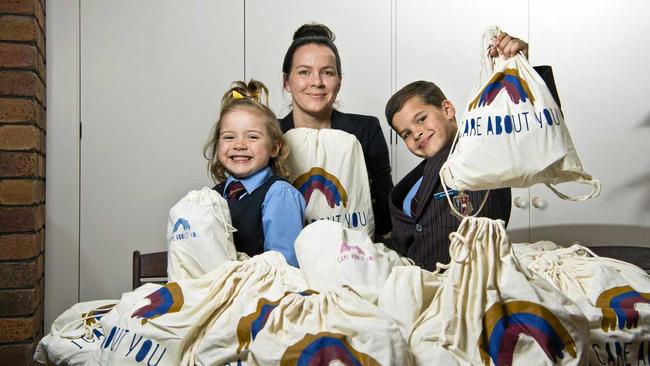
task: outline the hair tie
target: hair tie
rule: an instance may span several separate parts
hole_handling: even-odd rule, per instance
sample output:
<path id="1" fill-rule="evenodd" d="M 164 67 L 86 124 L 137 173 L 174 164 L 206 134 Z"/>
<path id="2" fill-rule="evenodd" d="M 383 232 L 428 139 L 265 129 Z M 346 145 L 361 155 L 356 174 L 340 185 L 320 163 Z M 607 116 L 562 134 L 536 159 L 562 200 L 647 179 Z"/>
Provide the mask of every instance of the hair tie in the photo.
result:
<path id="1" fill-rule="evenodd" d="M 235 90 L 234 89 L 231 93 L 231 95 L 234 100 L 244 99 L 247 97 L 242 94 L 238 92 Z M 259 103 L 261 103 L 260 100 L 260 91 L 258 90 L 251 96 L 250 97 L 251 99 Z"/>
<path id="2" fill-rule="evenodd" d="M 257 90 L 256 91 L 252 96 L 251 98 L 253 99 L 259 103 L 260 103 L 260 92 L 261 91 Z"/>
<path id="3" fill-rule="evenodd" d="M 240 99 L 244 99 L 245 97 L 245 96 L 235 90 L 234 89 L 231 93 L 232 98 L 236 100 Z"/>

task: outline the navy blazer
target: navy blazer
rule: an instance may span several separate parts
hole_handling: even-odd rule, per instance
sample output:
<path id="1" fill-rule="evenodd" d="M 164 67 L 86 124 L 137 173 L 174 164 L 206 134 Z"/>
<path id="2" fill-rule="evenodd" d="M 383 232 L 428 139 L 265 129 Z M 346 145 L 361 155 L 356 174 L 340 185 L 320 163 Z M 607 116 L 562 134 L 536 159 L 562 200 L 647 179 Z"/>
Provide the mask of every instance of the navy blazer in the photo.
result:
<path id="1" fill-rule="evenodd" d="M 388 149 L 378 118 L 371 116 L 343 113 L 333 109 L 331 120 L 331 128 L 344 131 L 354 135 L 360 143 L 362 148 L 370 183 L 370 191 L 375 222 L 375 234 L 383 235 L 391 231 L 392 227 L 389 209 L 388 196 L 393 187 Z M 281 128 L 284 133 L 295 127 L 292 112 L 280 120 Z"/>
<path id="2" fill-rule="evenodd" d="M 423 268 L 434 271 L 436 262 L 446 263 L 450 262 L 449 249 L 449 234 L 458 230 L 460 219 L 453 215 L 445 196 L 440 199 L 433 198 L 435 193 L 443 192 L 439 175 L 440 169 L 450 153 L 451 142 L 435 156 L 423 161 L 396 185 L 390 196 L 390 208 L 393 221 L 393 228 L 391 240 L 386 244 L 401 255 L 412 259 Z M 478 216 L 504 220 L 507 224 L 510 215 L 511 207 L 511 192 L 509 187 L 490 191 L 487 201 Z M 420 177 L 424 177 L 420 187 L 414 198 L 418 201 L 414 217 L 407 216 L 402 209 L 405 196 Z M 480 191 L 472 192 L 466 191 L 474 210 L 478 209 L 487 191 Z"/>

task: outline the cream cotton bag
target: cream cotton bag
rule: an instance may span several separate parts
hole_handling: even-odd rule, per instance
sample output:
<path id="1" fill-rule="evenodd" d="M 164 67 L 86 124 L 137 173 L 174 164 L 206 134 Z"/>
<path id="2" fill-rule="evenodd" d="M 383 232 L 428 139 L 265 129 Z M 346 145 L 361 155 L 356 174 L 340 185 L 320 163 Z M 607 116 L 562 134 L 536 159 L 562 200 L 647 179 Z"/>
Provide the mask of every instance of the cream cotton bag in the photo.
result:
<path id="1" fill-rule="evenodd" d="M 417 266 L 400 266 L 394 267 L 378 296 L 377 306 L 388 315 L 397 323 L 404 338 L 409 340 L 413 325 L 418 318 L 430 305 L 435 295 L 442 285 L 444 275 L 437 272 L 432 272 L 422 269 Z"/>
<path id="2" fill-rule="evenodd" d="M 562 248 L 562 247 L 553 242 L 549 241 L 539 241 L 534 243 L 528 243 L 524 242 L 520 243 L 512 243 L 512 248 L 516 257 L 519 260 L 520 264 L 527 268 L 531 260 L 531 256 L 544 251 L 549 251 L 556 250 Z"/>
<path id="3" fill-rule="evenodd" d="M 277 252 L 269 251 L 254 257 L 245 265 L 254 270 L 247 278 L 242 279 L 237 293 L 229 301 L 219 315 L 214 317 L 202 330 L 187 355 L 183 360 L 182 365 L 204 365 L 245 364 L 249 356 L 249 345 L 260 329 L 259 321 L 267 316 L 273 304 L 289 293 L 299 293 L 307 290 L 307 285 L 299 269 L 289 265 L 281 254 Z"/>
<path id="4" fill-rule="evenodd" d="M 525 188 L 542 182 L 561 198 L 566 200 L 581 201 L 598 196 L 601 184 L 584 171 L 561 112 L 548 87 L 521 53 L 504 61 L 502 57 L 494 58 L 488 57 L 488 48 L 501 30 L 495 27 L 486 30 L 483 39 L 483 65 L 477 86 L 470 95 L 469 102 L 458 125 L 458 131 L 448 159 L 441 168 L 441 181 L 443 186 L 462 191 L 467 190 L 473 191 L 494 189 L 506 187 Z M 591 193 L 573 197 L 560 192 L 553 186 L 564 182 L 576 182 L 591 185 Z"/>
<path id="5" fill-rule="evenodd" d="M 396 324 L 386 316 L 379 308 L 363 299 L 350 289 L 342 287 L 322 294 L 290 294 L 283 298 L 273 309 L 250 346 L 251 352 L 251 363 L 257 365 L 364 365 L 368 366 L 381 365 L 412 365 L 413 361 L 411 353 Z"/>
<path id="6" fill-rule="evenodd" d="M 431 305 L 416 322 L 410 340 L 410 345 L 418 364 L 425 365 L 446 360 L 440 364 L 504 365 L 536 365 L 545 364 L 584 365 L 586 361 L 586 347 L 588 339 L 588 323 L 586 318 L 571 300 L 544 280 L 523 268 L 513 254 L 505 229 L 503 221 L 484 218 L 465 218 L 461 223 L 457 232 L 451 234 L 450 254 L 452 259 L 442 284 Z"/>
<path id="7" fill-rule="evenodd" d="M 238 260 L 232 234 L 236 230 L 232 225 L 229 209 L 226 200 L 217 192 L 204 186 L 201 190 L 192 190 L 170 209 L 167 229 L 168 251 L 168 278 L 170 282 L 188 278 L 197 278 L 209 272 L 228 260 Z"/>
<path id="8" fill-rule="evenodd" d="M 612 361 L 616 364 L 650 364 L 650 354 L 647 349 L 650 345 L 650 276 L 640 269 L 632 265 L 626 266 L 619 261 L 613 259 L 598 257 L 587 248 L 575 244 L 571 248 L 561 248 L 556 250 L 527 254 L 530 259 L 529 269 L 539 274 L 574 301 L 590 321 L 590 332 L 589 359 L 591 365 L 608 364 Z M 621 272 L 628 273 L 628 278 L 624 277 Z"/>
<path id="9" fill-rule="evenodd" d="M 49 333 L 39 341 L 35 352 L 34 359 L 37 363 L 76 366 L 84 365 L 94 352 L 98 351 L 100 345 L 105 337 L 99 325 L 99 320 L 117 304 L 119 300 L 99 300 L 77 303 L 67 310 L 54 320 Z"/>
<path id="10" fill-rule="evenodd" d="M 288 161 L 291 168 L 291 174 L 288 179 L 303 195 L 306 204 L 305 219 L 306 224 L 323 219 L 338 222 L 349 228 L 363 231 L 372 237 L 375 225 L 370 193 L 369 182 L 362 147 L 355 136 L 344 131 L 328 129 L 293 128 L 284 135 L 284 139 L 291 152 Z"/>
<path id="11" fill-rule="evenodd" d="M 374 244 L 366 232 L 349 229 L 338 223 L 326 220 L 321 220 L 306 226 L 297 237 L 295 243 L 296 256 L 303 274 L 310 288 L 322 292 L 345 285 L 350 287 L 369 301 L 375 302 L 379 293 L 394 267 L 398 266 L 413 265 L 410 259 L 402 257 L 382 244 Z"/>
<path id="12" fill-rule="evenodd" d="M 140 288 L 134 292 L 126 293 L 113 311 L 103 317 L 101 322 L 106 338 L 88 365 L 138 365 L 145 362 L 150 365 L 185 365 L 196 359 L 196 347 L 206 335 L 206 330 L 221 317 L 228 317 L 227 324 L 236 324 L 241 314 L 229 314 L 228 310 L 238 296 L 243 296 L 242 291 L 252 287 L 262 290 L 268 283 L 260 279 L 266 274 L 274 273 L 273 267 L 289 267 L 281 254 L 276 252 L 267 252 L 242 262 L 236 261 L 228 261 L 212 271 L 196 279 L 187 279 L 169 283 L 161 287 L 144 290 Z M 225 343 L 224 347 L 236 348 L 236 337 L 230 340 L 234 346 Z M 300 278 L 300 273 L 295 268 L 294 277 Z M 277 277 L 278 282 L 283 282 Z"/>

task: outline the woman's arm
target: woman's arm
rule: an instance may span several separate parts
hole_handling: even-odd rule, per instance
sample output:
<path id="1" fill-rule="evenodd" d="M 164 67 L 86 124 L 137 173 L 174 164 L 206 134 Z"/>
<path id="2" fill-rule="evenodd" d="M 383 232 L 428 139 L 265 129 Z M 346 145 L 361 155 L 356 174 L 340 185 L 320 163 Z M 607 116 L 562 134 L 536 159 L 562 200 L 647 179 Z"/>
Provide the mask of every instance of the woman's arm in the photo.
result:
<path id="1" fill-rule="evenodd" d="M 371 196 L 373 200 L 372 204 L 376 227 L 375 232 L 378 235 L 383 235 L 391 231 L 392 225 L 390 216 L 388 196 L 394 186 L 392 180 L 390 162 L 387 144 L 377 118 L 373 118 L 371 125 L 370 123 L 368 156 L 366 159 L 370 182 L 370 186 Z"/>

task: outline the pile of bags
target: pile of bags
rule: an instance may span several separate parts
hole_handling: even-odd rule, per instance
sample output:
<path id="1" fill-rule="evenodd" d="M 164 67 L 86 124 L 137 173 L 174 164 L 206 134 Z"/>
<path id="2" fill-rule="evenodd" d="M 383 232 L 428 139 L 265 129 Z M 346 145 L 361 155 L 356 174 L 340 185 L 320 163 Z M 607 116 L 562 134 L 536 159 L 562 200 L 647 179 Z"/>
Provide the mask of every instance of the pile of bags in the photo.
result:
<path id="1" fill-rule="evenodd" d="M 572 300 L 589 321 L 589 334 L 588 356 L 590 365 L 619 364 L 650 364 L 650 279 L 646 272 L 631 264 L 613 259 L 600 257 L 581 245 L 575 244 L 568 248 L 541 246 L 534 248 L 521 248 L 518 254 L 527 264 L 528 269 L 537 274 Z"/>
<path id="2" fill-rule="evenodd" d="M 187 278 L 161 285 L 147 284 L 123 295 L 121 299 L 76 304 L 53 323 L 52 330 L 39 344 L 35 357 L 36 361 L 70 365 L 246 365 L 325 364 L 337 360 L 347 364 L 378 365 L 481 364 L 489 365 L 534 364 L 607 364 L 608 360 L 647 360 L 650 341 L 650 277 L 634 265 L 597 256 L 582 246 L 563 248 L 549 242 L 511 245 L 502 222 L 483 218 L 466 218 L 451 236 L 451 262 L 434 272 L 423 270 L 382 245 L 372 243 L 366 234 L 329 221 L 319 221 L 306 227 L 295 243 L 301 270 L 288 265 L 281 254 L 271 251 L 245 260 L 228 260 L 198 278 Z"/>
<path id="3" fill-rule="evenodd" d="M 58 317 L 52 324 L 50 331 L 38 344 L 35 351 L 34 360 L 44 365 L 47 361 L 56 365 L 83 365 L 92 354 L 98 351 L 101 343 L 105 338 L 104 329 L 99 325 L 99 321 L 117 304 L 119 300 L 100 300 L 75 304 Z"/>
<path id="4" fill-rule="evenodd" d="M 48 360 L 57 364 L 74 365 L 201 365 L 252 364 L 267 365 L 328 362 L 338 360 L 366 365 L 413 365 L 413 360 L 408 345 L 395 322 L 383 313 L 379 307 L 361 297 L 351 287 L 341 286 L 320 293 L 310 289 L 299 270 L 287 264 L 282 254 L 270 251 L 244 261 L 228 261 L 212 271 L 196 279 L 185 279 L 163 285 L 147 284 L 131 292 L 127 292 L 111 310 L 94 320 L 98 326 L 95 332 L 87 332 L 80 321 L 74 332 L 54 332 L 75 318 L 90 319 L 79 315 L 79 310 L 72 316 L 68 314 L 81 307 L 95 307 L 96 303 L 83 303 L 76 305 L 56 321 L 51 334 L 42 341 L 35 359 L 43 363 Z M 64 342 L 81 344 L 92 342 L 94 347 L 77 350 L 63 347 Z"/>

